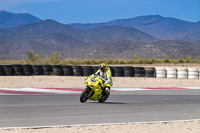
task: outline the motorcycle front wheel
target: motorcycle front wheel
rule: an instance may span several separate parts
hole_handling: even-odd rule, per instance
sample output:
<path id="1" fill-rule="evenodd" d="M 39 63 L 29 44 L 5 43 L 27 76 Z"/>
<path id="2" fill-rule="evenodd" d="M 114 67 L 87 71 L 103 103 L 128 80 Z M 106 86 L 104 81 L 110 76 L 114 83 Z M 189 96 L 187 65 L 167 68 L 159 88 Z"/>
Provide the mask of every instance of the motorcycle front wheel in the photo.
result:
<path id="1" fill-rule="evenodd" d="M 88 99 L 89 98 L 90 90 L 87 88 L 81 93 L 80 97 L 80 101 L 81 103 L 85 103 Z"/>

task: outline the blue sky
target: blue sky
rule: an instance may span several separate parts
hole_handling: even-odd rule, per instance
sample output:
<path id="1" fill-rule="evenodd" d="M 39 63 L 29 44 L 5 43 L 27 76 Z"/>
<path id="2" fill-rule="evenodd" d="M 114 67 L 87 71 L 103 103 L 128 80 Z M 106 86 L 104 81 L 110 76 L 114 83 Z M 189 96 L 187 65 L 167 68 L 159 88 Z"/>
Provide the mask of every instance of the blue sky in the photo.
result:
<path id="1" fill-rule="evenodd" d="M 16 13 L 29 13 L 34 15 L 42 19 L 53 19 L 63 23 L 85 23 L 102 22 L 109 21 L 115 19 L 130 18 L 143 15 L 154 15 L 158 14 L 167 17 L 174 17 L 185 20 L 194 21 L 200 21 L 200 0 L 0 0 L 0 10 L 4 10 Z"/>

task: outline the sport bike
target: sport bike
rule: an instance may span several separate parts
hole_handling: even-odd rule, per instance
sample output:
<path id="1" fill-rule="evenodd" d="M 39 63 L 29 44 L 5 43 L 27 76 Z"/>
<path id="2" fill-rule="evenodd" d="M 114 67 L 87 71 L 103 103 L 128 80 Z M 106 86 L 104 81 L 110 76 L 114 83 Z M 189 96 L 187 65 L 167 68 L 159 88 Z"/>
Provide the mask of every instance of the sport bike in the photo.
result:
<path id="1" fill-rule="evenodd" d="M 94 75 L 89 76 L 85 81 L 86 86 L 85 90 L 81 93 L 80 98 L 80 102 L 83 103 L 87 101 L 88 99 L 90 100 L 97 101 L 101 103 L 104 103 L 106 101 L 110 94 L 110 92 L 105 92 L 104 96 L 103 94 L 102 96 L 102 89 L 104 86 L 104 84 L 105 80 L 99 76 L 97 76 L 93 74 Z"/>

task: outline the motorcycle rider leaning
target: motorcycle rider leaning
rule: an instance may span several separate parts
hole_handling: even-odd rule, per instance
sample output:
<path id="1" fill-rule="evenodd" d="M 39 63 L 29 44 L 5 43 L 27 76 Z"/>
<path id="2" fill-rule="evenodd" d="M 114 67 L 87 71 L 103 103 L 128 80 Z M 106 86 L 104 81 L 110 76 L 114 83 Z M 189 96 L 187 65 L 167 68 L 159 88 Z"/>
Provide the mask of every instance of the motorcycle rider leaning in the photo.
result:
<path id="1" fill-rule="evenodd" d="M 112 85 L 112 74 L 109 67 L 104 63 L 100 64 L 99 68 L 95 74 L 96 75 L 98 75 L 105 80 L 105 82 L 102 88 L 102 95 L 106 95 L 105 94 L 110 92 L 110 89 Z"/>

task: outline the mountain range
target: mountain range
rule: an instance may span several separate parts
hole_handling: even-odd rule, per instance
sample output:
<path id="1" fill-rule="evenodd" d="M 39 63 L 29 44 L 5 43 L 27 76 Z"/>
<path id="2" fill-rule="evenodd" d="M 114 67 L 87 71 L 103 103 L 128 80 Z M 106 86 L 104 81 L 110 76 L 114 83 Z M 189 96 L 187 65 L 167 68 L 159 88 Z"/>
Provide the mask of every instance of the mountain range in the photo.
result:
<path id="1" fill-rule="evenodd" d="M 175 18 L 167 17 L 163 17 L 159 15 L 151 15 L 147 16 L 141 16 L 133 18 L 127 19 L 120 19 L 102 23 L 80 24 L 81 23 L 68 24 L 71 26 L 78 29 L 88 29 L 105 26 L 113 25 L 117 25 L 125 27 L 132 27 L 144 32 L 145 32 L 153 36 L 161 39 L 170 40 L 179 40 L 196 41 L 200 41 L 200 22 L 192 22 L 181 20 Z"/>
<path id="2" fill-rule="evenodd" d="M 42 20 L 29 14 L 14 14 L 4 11 L 0 11 L 0 59 L 25 59 L 27 50 L 31 50 L 38 54 L 43 54 L 47 57 L 54 52 L 64 52 L 66 58 L 132 58 L 133 56 L 163 58 L 167 56 L 174 58 L 181 58 L 186 56 L 187 54 L 200 57 L 200 50 L 199 28 L 200 22 L 191 22 L 180 20 L 173 18 L 167 18 L 157 15 L 144 16 L 128 19 L 114 20 L 106 23 L 90 24 L 63 24 L 51 19 L 46 20 Z M 177 38 L 173 39 L 167 38 L 173 33 Z M 187 36 L 191 34 L 194 36 Z"/>
<path id="3" fill-rule="evenodd" d="M 40 21 L 42 20 L 30 14 L 26 13 L 18 13 L 16 14 L 5 11 L 0 11 L 0 29 L 10 28 L 22 26 L 23 25 L 35 23 Z"/>

